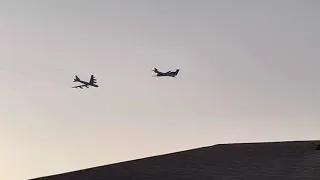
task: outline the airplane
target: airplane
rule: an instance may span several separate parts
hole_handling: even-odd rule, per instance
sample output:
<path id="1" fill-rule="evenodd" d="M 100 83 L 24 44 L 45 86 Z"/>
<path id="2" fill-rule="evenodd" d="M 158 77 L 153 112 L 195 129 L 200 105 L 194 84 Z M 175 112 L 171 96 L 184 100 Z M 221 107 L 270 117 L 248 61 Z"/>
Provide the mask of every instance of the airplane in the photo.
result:
<path id="1" fill-rule="evenodd" d="M 173 72 L 169 71 L 164 73 L 157 70 L 159 69 L 155 68 L 153 68 L 155 69 L 150 71 L 153 71 L 157 74 L 151 77 L 161 77 L 166 76 L 173 77 L 177 76 L 178 72 L 179 74 L 180 69 L 175 69 L 177 70 Z"/>
<path id="2" fill-rule="evenodd" d="M 74 81 L 72 82 L 79 82 L 83 84 L 84 85 L 75 86 L 71 88 L 79 88 L 83 89 L 83 87 L 85 87 L 89 88 L 89 86 L 98 87 L 100 86 L 96 85 L 96 80 L 94 76 L 95 75 L 91 75 L 90 81 L 88 82 L 80 80 L 76 74 Z"/>

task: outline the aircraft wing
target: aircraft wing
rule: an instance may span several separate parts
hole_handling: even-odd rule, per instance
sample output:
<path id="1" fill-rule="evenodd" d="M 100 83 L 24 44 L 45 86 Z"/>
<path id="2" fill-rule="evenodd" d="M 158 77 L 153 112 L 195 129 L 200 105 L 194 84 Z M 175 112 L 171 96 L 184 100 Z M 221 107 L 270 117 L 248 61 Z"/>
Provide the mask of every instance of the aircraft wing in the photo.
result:
<path id="1" fill-rule="evenodd" d="M 96 83 L 96 79 L 93 74 L 92 76 L 91 74 L 91 77 L 89 83 L 91 84 L 95 84 Z"/>
<path id="2" fill-rule="evenodd" d="M 83 89 L 83 87 L 85 87 L 89 88 L 88 85 L 78 85 L 80 86 L 75 86 L 71 88 L 78 88 Z"/>

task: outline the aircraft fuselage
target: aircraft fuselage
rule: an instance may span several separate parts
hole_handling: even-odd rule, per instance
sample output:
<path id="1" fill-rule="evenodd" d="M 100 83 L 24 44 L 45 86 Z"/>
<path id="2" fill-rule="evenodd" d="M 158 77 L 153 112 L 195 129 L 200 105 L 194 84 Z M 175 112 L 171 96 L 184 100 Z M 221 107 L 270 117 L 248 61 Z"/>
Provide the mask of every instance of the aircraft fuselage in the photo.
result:
<path id="1" fill-rule="evenodd" d="M 175 77 L 177 75 L 175 74 L 165 74 L 167 73 L 159 74 L 161 73 L 157 74 L 156 76 L 161 77 L 167 76 L 171 77 Z"/>
<path id="2" fill-rule="evenodd" d="M 88 86 L 99 87 L 98 85 L 90 83 L 85 81 L 80 80 L 77 82 L 79 82 Z"/>
<path id="3" fill-rule="evenodd" d="M 174 72 L 169 71 L 165 73 L 163 72 L 158 71 L 158 69 L 154 68 L 156 69 L 152 70 L 153 71 L 157 74 L 153 77 L 157 76 L 155 77 L 166 77 L 164 76 L 172 77 L 176 77 L 178 74 L 180 70 L 181 69 L 178 69 Z"/>

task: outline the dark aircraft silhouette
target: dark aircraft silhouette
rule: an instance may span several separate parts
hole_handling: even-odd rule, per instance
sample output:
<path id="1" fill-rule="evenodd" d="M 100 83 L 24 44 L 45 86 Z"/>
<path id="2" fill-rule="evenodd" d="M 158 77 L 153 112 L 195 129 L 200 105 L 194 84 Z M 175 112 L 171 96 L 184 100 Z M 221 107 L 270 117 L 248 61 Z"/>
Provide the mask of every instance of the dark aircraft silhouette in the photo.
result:
<path id="1" fill-rule="evenodd" d="M 79 88 L 83 89 L 83 87 L 85 87 L 89 88 L 89 86 L 98 87 L 100 86 L 96 85 L 96 80 L 94 76 L 95 75 L 91 75 L 90 81 L 88 82 L 80 80 L 76 74 L 74 81 L 72 82 L 79 82 L 83 84 L 84 85 L 75 86 L 71 88 Z"/>
<path id="2" fill-rule="evenodd" d="M 173 77 L 177 76 L 178 72 L 179 74 L 180 69 L 175 69 L 177 70 L 173 72 L 169 71 L 164 73 L 157 70 L 159 69 L 155 68 L 153 68 L 155 69 L 150 71 L 153 71 L 157 74 L 152 77 L 161 77 L 166 76 Z"/>

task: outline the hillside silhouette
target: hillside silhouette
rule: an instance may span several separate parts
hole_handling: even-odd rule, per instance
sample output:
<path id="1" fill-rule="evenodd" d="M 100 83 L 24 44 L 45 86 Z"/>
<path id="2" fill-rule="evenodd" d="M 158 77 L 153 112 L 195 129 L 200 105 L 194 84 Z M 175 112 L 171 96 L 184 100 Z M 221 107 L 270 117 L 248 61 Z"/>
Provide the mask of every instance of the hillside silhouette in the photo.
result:
<path id="1" fill-rule="evenodd" d="M 31 180 L 181 180 L 238 180 L 242 179 L 249 180 L 316 180 L 320 179 L 320 141 L 287 141 L 285 142 L 242 143 L 230 144 L 221 144 L 184 151 L 151 157 L 97 167 L 45 177 L 36 178 Z"/>

